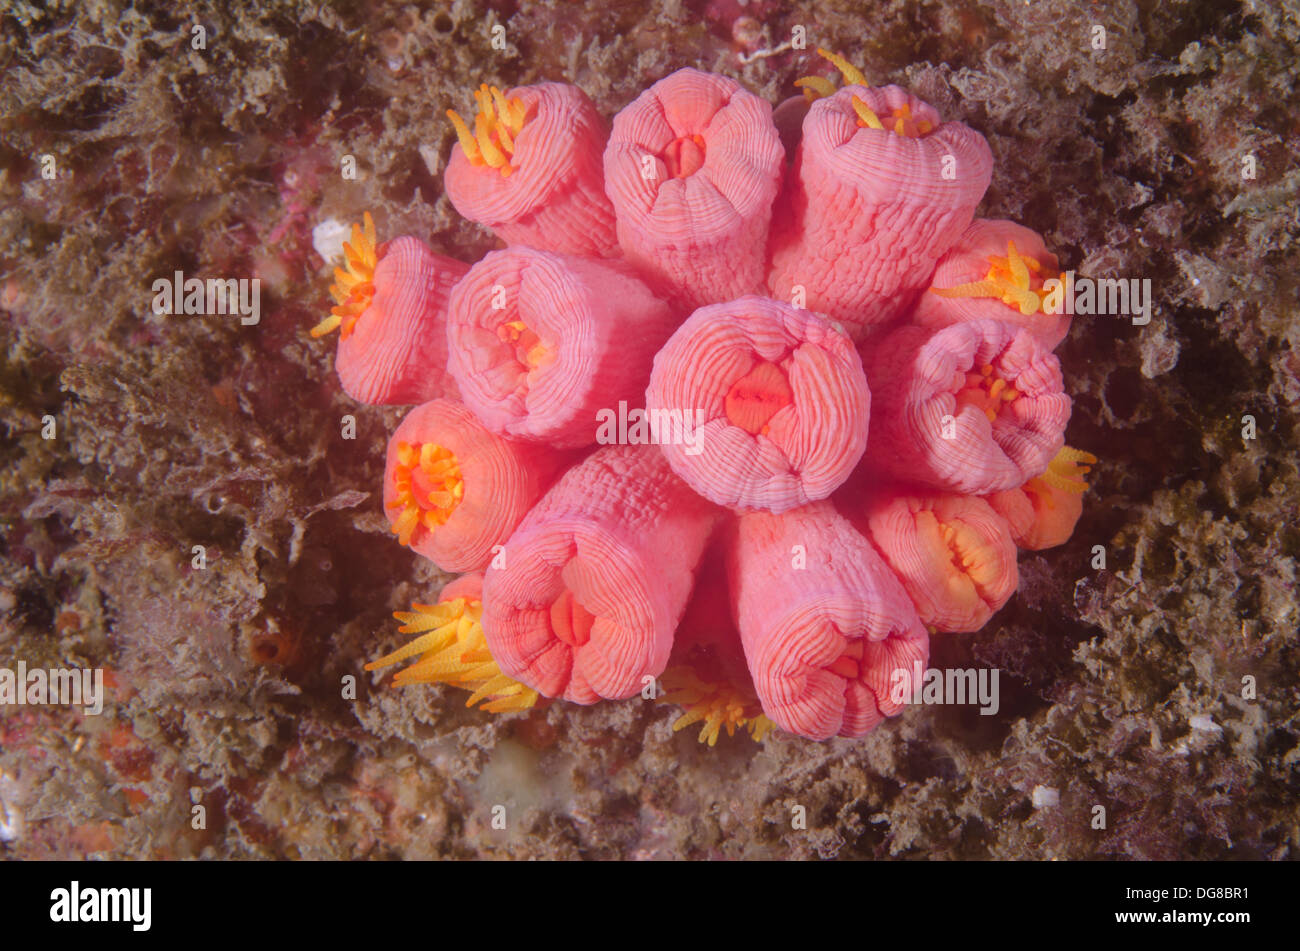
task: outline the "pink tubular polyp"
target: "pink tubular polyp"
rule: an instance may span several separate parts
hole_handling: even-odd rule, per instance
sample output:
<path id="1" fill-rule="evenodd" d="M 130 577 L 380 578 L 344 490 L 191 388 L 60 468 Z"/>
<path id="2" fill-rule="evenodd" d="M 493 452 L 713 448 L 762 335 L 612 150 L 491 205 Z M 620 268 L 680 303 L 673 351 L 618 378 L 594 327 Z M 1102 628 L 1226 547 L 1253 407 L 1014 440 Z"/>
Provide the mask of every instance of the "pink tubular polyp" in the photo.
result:
<path id="1" fill-rule="evenodd" d="M 900 88 L 849 86 L 810 105 L 796 158 L 774 215 L 768 286 L 775 298 L 788 301 L 803 296 L 803 305 L 841 322 L 856 337 L 899 316 L 928 282 L 935 263 L 968 225 L 991 179 L 992 155 L 982 136 L 959 122 L 942 123 L 933 108 Z M 885 116 L 906 106 L 911 116 L 932 126 L 923 134 L 899 134 L 887 128 L 864 127 L 854 106 L 855 97 Z"/>
<path id="2" fill-rule="evenodd" d="M 852 473 L 866 446 L 871 397 L 861 365 L 849 339 L 820 316 L 766 298 L 748 297 L 699 309 L 681 326 L 656 357 L 646 400 L 650 412 L 699 412 L 702 424 L 695 445 L 667 444 L 661 448 L 672 466 L 697 492 L 714 502 L 740 510 L 757 509 L 780 511 L 829 496 Z"/>
<path id="3" fill-rule="evenodd" d="M 1065 394 L 1058 360 L 1027 330 L 1002 321 L 976 319 L 937 330 L 907 326 L 862 344 L 863 362 L 873 395 L 872 440 L 862 463 L 878 476 L 968 494 L 985 494 L 1017 486 L 1044 471 L 1064 442 L 1064 429 L 1071 412 L 1071 399 Z"/>
<path id="4" fill-rule="evenodd" d="M 768 225 L 785 158 L 769 104 L 747 92 L 734 80 L 684 68 L 655 84 L 616 116 L 604 159 L 606 187 L 616 212 L 619 243 L 629 260 L 660 282 L 662 289 L 680 308 L 687 310 L 762 290 Z"/>
<path id="5" fill-rule="evenodd" d="M 676 628 L 691 592 L 696 565 L 716 519 L 716 511 L 674 475 L 655 446 L 608 446 L 598 449 L 562 477 L 520 525 L 485 576 L 483 625 L 489 648 L 505 673 L 545 694 L 585 704 L 634 696 L 665 669 Z"/>
<path id="6" fill-rule="evenodd" d="M 451 289 L 470 268 L 462 262 L 434 253 L 415 237 L 400 237 L 381 245 L 373 280 L 375 292 L 368 306 L 357 319 L 349 335 L 340 337 L 335 365 L 344 391 L 361 403 L 384 405 L 408 405 L 456 395 L 456 388 L 447 371 L 447 310 Z"/>
<path id="7" fill-rule="evenodd" d="M 487 254 L 457 286 L 451 300 L 448 322 L 449 368 L 464 401 L 490 429 L 503 434 L 572 449 L 597 442 L 599 413 L 625 404 L 640 407 L 654 356 L 672 331 L 676 321 L 670 309 L 620 262 L 600 261 L 525 248 L 511 248 Z"/>
<path id="8" fill-rule="evenodd" d="M 862 735 L 902 709 L 894 697 L 895 672 L 925 665 L 928 658 L 928 636 L 904 590 L 868 542 L 826 501 L 779 514 L 753 513 L 737 519 L 728 561 L 733 609 L 754 684 L 766 715 L 785 730 L 814 739 Z"/>
<path id="9" fill-rule="evenodd" d="M 474 163 L 459 146 L 453 148 L 444 179 L 446 194 L 460 214 L 493 230 L 504 242 L 564 253 L 604 257 L 617 252 L 613 210 L 605 194 L 601 158 L 609 128 L 589 98 L 576 86 L 558 83 L 545 83 L 508 90 L 504 98 L 521 100 L 528 116 L 512 143 L 511 174 L 505 175 L 495 166 Z"/>

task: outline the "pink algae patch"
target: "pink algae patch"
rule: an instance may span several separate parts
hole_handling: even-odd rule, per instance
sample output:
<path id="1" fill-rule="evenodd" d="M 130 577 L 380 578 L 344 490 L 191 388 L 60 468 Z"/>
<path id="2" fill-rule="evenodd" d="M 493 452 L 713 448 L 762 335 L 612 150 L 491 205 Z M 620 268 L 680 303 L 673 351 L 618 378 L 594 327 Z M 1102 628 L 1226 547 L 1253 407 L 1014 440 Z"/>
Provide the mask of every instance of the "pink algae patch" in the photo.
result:
<path id="1" fill-rule="evenodd" d="M 767 361 L 760 361 L 748 373 L 734 382 L 725 397 L 724 406 L 728 421 L 752 435 L 766 434 L 769 421 L 779 410 L 793 403 L 793 393 L 786 374 L 777 364 Z"/>

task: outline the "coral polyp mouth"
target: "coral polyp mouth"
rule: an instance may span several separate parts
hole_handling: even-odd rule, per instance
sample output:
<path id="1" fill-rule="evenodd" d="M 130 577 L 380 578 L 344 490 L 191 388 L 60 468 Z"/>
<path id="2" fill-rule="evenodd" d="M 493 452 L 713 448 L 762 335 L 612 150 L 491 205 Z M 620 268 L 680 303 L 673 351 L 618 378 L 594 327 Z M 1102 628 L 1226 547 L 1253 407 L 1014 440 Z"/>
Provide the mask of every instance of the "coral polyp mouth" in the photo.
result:
<path id="1" fill-rule="evenodd" d="M 858 638 L 849 642 L 842 654 L 831 663 L 825 667 L 825 669 L 847 680 L 855 681 L 860 679 L 862 672 L 861 667 L 864 654 L 864 642 Z"/>
<path id="2" fill-rule="evenodd" d="M 498 87 L 482 84 L 473 95 L 478 107 L 472 131 L 458 113 L 450 109 L 445 112 L 455 128 L 460 144 L 466 156 L 473 165 L 496 168 L 503 177 L 508 177 L 514 170 L 512 163 L 515 153 L 515 137 L 519 135 L 528 119 L 528 108 L 520 97 L 507 99 Z"/>
<path id="3" fill-rule="evenodd" d="M 855 95 L 851 100 L 853 108 L 858 117 L 858 127 L 889 131 L 900 136 L 915 138 L 923 137 L 933 131 L 934 125 L 927 119 L 915 117 L 909 104 L 905 103 L 883 114 L 883 118 L 868 106 L 862 99 Z"/>
<path id="4" fill-rule="evenodd" d="M 343 244 L 346 270 L 336 267 L 334 271 L 335 282 L 330 288 L 330 293 L 337 305 L 331 308 L 331 315 L 310 330 L 311 337 L 320 337 L 339 328 L 343 339 L 347 339 L 352 333 L 359 318 L 370 305 L 375 294 L 374 275 L 378 261 L 375 224 L 370 213 L 366 212 L 363 217 L 364 227 L 353 223 L 351 241 Z"/>
<path id="5" fill-rule="evenodd" d="M 567 588 L 550 606 L 549 616 L 552 633 L 561 641 L 571 647 L 581 647 L 589 642 L 596 619 L 596 615 L 586 608 Z"/>
<path id="6" fill-rule="evenodd" d="M 409 545 L 417 532 L 421 530 L 432 532 L 446 523 L 463 498 L 464 482 L 456 457 L 449 449 L 433 443 L 415 444 L 402 442 L 398 447 L 398 457 L 395 479 L 396 496 L 388 507 L 403 510 L 391 528 L 402 544 Z"/>
<path id="7" fill-rule="evenodd" d="M 1059 278 L 1059 274 L 1045 272 L 1043 265 L 1036 258 L 1018 253 L 1014 241 L 1009 240 L 1007 257 L 989 256 L 989 269 L 984 279 L 950 288 L 932 288 L 933 293 L 945 297 L 993 298 L 1018 309 L 1022 315 L 1029 316 L 1044 310 L 1044 301 L 1051 293 L 1044 288 L 1045 281 L 1054 278 Z"/>
<path id="8" fill-rule="evenodd" d="M 725 414 L 728 421 L 752 435 L 766 435 L 769 430 L 768 423 L 775 414 L 793 402 L 793 394 L 786 372 L 777 364 L 761 360 L 746 374 L 734 382 L 726 394 L 724 402 Z"/>
<path id="9" fill-rule="evenodd" d="M 903 103 L 882 113 L 872 109 L 864 100 L 855 95 L 851 101 L 858 120 L 858 127 L 892 132 L 898 135 L 913 138 L 923 137 L 935 129 L 935 124 L 926 118 L 914 116 L 910 103 Z M 870 87 L 864 73 L 840 55 L 818 47 L 817 53 L 833 65 L 841 74 L 845 83 L 852 86 Z M 806 76 L 795 81 L 795 86 L 801 89 L 809 102 L 832 96 L 836 91 L 836 85 L 828 78 L 816 76 Z"/>
<path id="10" fill-rule="evenodd" d="M 538 334 L 530 328 L 520 319 L 501 324 L 497 329 L 497 336 L 504 343 L 514 345 L 516 361 L 524 371 L 532 371 L 554 361 L 555 355 L 542 341 Z"/>
<path id="11" fill-rule="evenodd" d="M 704 138 L 698 134 L 687 136 L 681 136 L 672 142 L 661 155 L 671 178 L 686 178 L 694 174 L 704 165 L 706 153 L 706 143 Z"/>
<path id="12" fill-rule="evenodd" d="M 952 566 L 960 576 L 968 577 L 976 592 L 981 598 L 992 599 L 994 586 L 1000 579 L 1001 575 L 997 549 L 973 527 L 962 521 L 952 521 L 940 522 L 931 512 L 922 512 L 917 515 L 918 531 L 924 536 L 928 536 L 935 549 L 945 550 Z"/>
<path id="13" fill-rule="evenodd" d="M 1003 410 L 1021 396 L 1015 385 L 998 375 L 991 364 L 985 364 L 977 370 L 971 370 L 954 377 L 956 403 L 958 411 L 967 406 L 974 406 L 984 413 L 990 423 L 996 423 Z"/>

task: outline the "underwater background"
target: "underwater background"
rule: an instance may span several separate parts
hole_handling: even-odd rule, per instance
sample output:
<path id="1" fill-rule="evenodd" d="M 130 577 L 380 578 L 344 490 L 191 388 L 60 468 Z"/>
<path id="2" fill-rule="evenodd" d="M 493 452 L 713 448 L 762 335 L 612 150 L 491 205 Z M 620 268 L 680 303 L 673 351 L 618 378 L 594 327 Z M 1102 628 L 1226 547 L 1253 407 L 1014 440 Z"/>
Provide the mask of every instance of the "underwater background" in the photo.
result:
<path id="1" fill-rule="evenodd" d="M 69 707 L 0 705 L 0 856 L 7 858 L 1198 858 L 1290 858 L 1300 846 L 1300 655 L 1297 650 L 1300 195 L 1300 6 L 1293 2 L 766 2 L 458 2 L 450 3 L 5 3 L 0 25 L 0 666 L 104 668 L 108 694 L 99 717 Z M 1000 710 L 920 705 L 859 739 L 723 736 L 713 748 L 672 727 L 678 709 L 637 699 L 591 707 L 555 702 L 514 717 L 480 713 L 452 688 L 394 688 L 360 668 L 393 641 L 393 612 L 433 598 L 446 577 L 396 546 L 378 502 L 384 444 L 403 411 L 355 404 L 338 389 L 325 348 L 306 334 L 328 309 L 329 267 L 313 245 L 313 228 L 372 214 L 388 234 L 417 234 L 438 252 L 472 262 L 495 246 L 491 234 L 454 213 L 441 182 L 455 134 L 443 111 L 464 108 L 480 83 L 576 82 L 608 117 L 682 65 L 727 75 L 776 105 L 817 62 L 814 46 L 840 51 L 876 83 L 897 83 L 986 136 L 996 162 L 980 216 L 1022 221 L 1077 272 L 1151 280 L 1152 322 L 1078 317 L 1059 353 L 1074 411 L 1066 439 L 1098 457 L 1080 525 L 1064 547 L 1020 555 L 1020 591 L 980 632 L 932 639 L 932 667 L 1000 669 Z M 261 279 L 261 319 L 153 314 L 153 280 L 177 272 Z M 340 439 L 340 418 L 352 414 L 358 438 Z M 504 830 L 491 825 L 496 804 L 513 816 Z M 355 179 L 338 174 L 342 155 L 355 157 Z M 808 49 L 790 48 L 795 26 L 806 28 Z"/>

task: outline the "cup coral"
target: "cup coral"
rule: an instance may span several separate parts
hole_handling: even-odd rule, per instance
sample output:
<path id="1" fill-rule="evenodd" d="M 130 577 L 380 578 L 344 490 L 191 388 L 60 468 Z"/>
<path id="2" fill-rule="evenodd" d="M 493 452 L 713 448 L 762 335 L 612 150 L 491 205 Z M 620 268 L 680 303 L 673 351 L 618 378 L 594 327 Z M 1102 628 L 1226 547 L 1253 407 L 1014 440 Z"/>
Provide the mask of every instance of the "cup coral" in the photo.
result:
<path id="1" fill-rule="evenodd" d="M 616 212 L 619 243 L 628 259 L 659 279 L 665 292 L 689 309 L 763 290 L 768 226 L 783 170 L 784 152 L 771 117 L 771 105 L 749 93 L 732 79 L 683 68 L 655 84 L 616 117 L 604 161 L 608 191 Z"/>
<path id="2" fill-rule="evenodd" d="M 894 319 L 910 308 L 920 290 L 928 286 L 937 259 L 950 248 L 970 222 L 991 180 L 992 154 L 982 135 L 958 122 L 943 122 L 935 109 L 897 86 L 874 88 L 852 84 L 814 102 L 803 121 L 801 141 L 773 225 L 769 287 L 774 297 L 790 301 L 798 287 L 806 290 L 805 306 L 842 323 L 855 336 Z"/>
<path id="3" fill-rule="evenodd" d="M 735 616 L 754 683 L 766 715 L 784 730 L 815 739 L 862 735 L 900 709 L 890 698 L 894 670 L 907 670 L 928 660 L 928 636 L 902 584 L 859 533 L 825 501 L 782 514 L 754 513 L 739 517 L 728 568 Z M 803 564 L 792 563 L 792 552 Z"/>
<path id="4" fill-rule="evenodd" d="M 670 443 L 661 447 L 672 466 L 697 492 L 714 502 L 739 509 L 784 510 L 828 496 L 853 473 L 867 443 L 870 398 L 861 364 L 848 338 L 820 316 L 762 297 L 743 297 L 732 302 L 700 308 L 680 327 L 656 358 L 645 397 L 651 414 L 698 411 L 703 425 L 694 444 Z"/>
<path id="5" fill-rule="evenodd" d="M 991 318 L 1023 326 L 1033 331 L 1046 349 L 1054 349 L 1067 335 L 1071 321 L 1069 313 L 1051 314 L 1044 309 L 1048 293 L 1043 283 L 1059 276 L 1056 257 L 1048 251 L 1041 237 L 1026 227 L 1004 220 L 975 220 L 937 264 L 927 293 L 922 295 L 910 320 L 916 325 L 937 328 L 964 321 Z"/>
<path id="6" fill-rule="evenodd" d="M 841 57 L 821 51 L 845 76 L 844 89 L 816 76 L 798 81 L 807 99 L 781 104 L 779 133 L 770 106 L 730 79 L 684 69 L 658 82 L 613 119 L 612 132 L 580 89 L 552 82 L 510 90 L 480 87 L 473 126 L 449 111 L 459 139 L 445 173 L 446 192 L 460 213 L 494 230 L 507 246 L 468 269 L 405 237 L 379 246 L 369 216 L 347 249 L 347 269 L 336 272 L 335 311 L 315 332 L 341 329 L 339 370 L 350 393 L 368 402 L 419 401 L 389 442 L 383 502 L 398 539 L 448 572 L 470 572 L 444 589 L 440 603 L 397 615 L 415 640 L 369 667 L 416 659 L 394 682 L 454 684 L 495 712 L 522 711 L 544 696 L 586 704 L 643 695 L 681 706 L 674 728 L 698 724 L 704 743 L 741 730 L 761 740 L 774 727 L 805 737 L 859 736 L 901 711 L 906 696 L 894 688 L 928 661 L 930 635 L 979 630 L 1017 589 L 1016 550 L 1063 543 L 1079 518 L 1091 455 L 1063 446 L 1071 405 L 1053 349 L 1069 329 L 1068 317 L 1043 313 L 1043 285 L 1059 266 L 1038 235 L 1012 222 L 973 220 L 992 173 L 991 152 L 980 135 L 897 87 L 875 88 Z M 449 370 L 460 399 L 444 392 Z"/>
<path id="7" fill-rule="evenodd" d="M 465 403 L 494 431 L 565 447 L 582 447 L 596 442 L 596 412 L 623 400 L 639 407 L 644 399 L 644 382 L 654 357 L 676 325 L 671 311 L 626 266 L 520 247 L 490 253 L 473 267 L 452 293 L 448 329 L 444 336 L 450 347 L 450 367 Z"/>
<path id="8" fill-rule="evenodd" d="M 506 672 L 546 694 L 584 703 L 631 697 L 665 669 L 676 628 L 692 590 L 696 568 L 716 518 L 711 506 L 688 489 L 654 446 L 610 446 L 599 449 L 564 475 L 528 515 L 506 544 L 502 567 L 489 567 L 484 583 L 484 626 L 492 652 Z"/>
<path id="9" fill-rule="evenodd" d="M 883 475 L 965 493 L 982 494 L 1014 487 L 1042 472 L 1064 443 L 1063 431 L 1072 411 L 1056 357 L 1042 347 L 1033 332 L 999 320 L 974 320 L 936 330 L 906 326 L 864 345 L 864 364 L 874 400 L 872 411 L 872 440 L 865 464 Z"/>
<path id="10" fill-rule="evenodd" d="M 328 318 L 311 331 L 315 337 L 340 329 L 335 366 L 344 391 L 359 402 L 382 405 L 419 403 L 456 395 L 456 386 L 449 374 L 446 324 L 449 292 L 470 268 L 462 262 L 435 253 L 416 237 L 403 236 L 376 248 L 373 222 L 367 213 L 364 230 L 354 226 L 352 242 L 345 245 L 347 270 L 336 270 L 336 283 L 331 290 L 338 303 Z"/>
<path id="11" fill-rule="evenodd" d="M 1063 544 L 1071 536 L 1082 511 L 1083 495 L 1089 487 L 1083 477 L 1098 460 L 1092 454 L 1066 446 L 1059 451 L 1043 473 L 1029 480 L 1023 486 L 991 494 L 987 499 L 992 508 L 1007 521 L 1015 545 L 1030 550 L 1039 550 Z"/>
<path id="12" fill-rule="evenodd" d="M 494 87 L 482 86 L 475 96 L 477 107 L 473 133 L 454 110 L 447 110 L 459 137 L 459 149 L 454 149 L 445 174 L 446 194 L 460 214 L 493 230 L 506 244 L 521 244 L 566 253 L 605 256 L 616 252 L 613 210 L 605 194 L 600 158 L 607 135 L 606 123 L 586 94 L 571 84 L 545 83 L 502 92 Z"/>
<path id="13" fill-rule="evenodd" d="M 394 533 L 401 541 L 448 572 L 483 570 L 492 556 L 494 546 L 502 545 L 549 485 L 564 456 L 558 451 L 544 446 L 513 441 L 492 433 L 459 402 L 439 400 L 421 405 L 406 416 L 389 441 L 383 488 L 384 505 Z"/>
<path id="14" fill-rule="evenodd" d="M 977 497 L 888 486 L 872 491 L 858 512 L 859 524 L 903 584 L 923 623 L 939 632 L 966 632 L 979 630 L 1016 590 L 1018 577 L 1015 546 L 1007 522 L 985 501 Z"/>
<path id="15" fill-rule="evenodd" d="M 700 741 L 714 746 L 723 728 L 730 737 L 738 729 L 747 729 L 756 740 L 762 740 L 775 725 L 765 714 L 753 684 L 734 619 L 726 573 L 726 541 L 719 532 L 701 559 L 694 592 L 676 632 L 668 666 L 659 681 L 666 691 L 659 699 L 682 708 L 683 712 L 672 725 L 674 732 L 700 722 Z"/>

